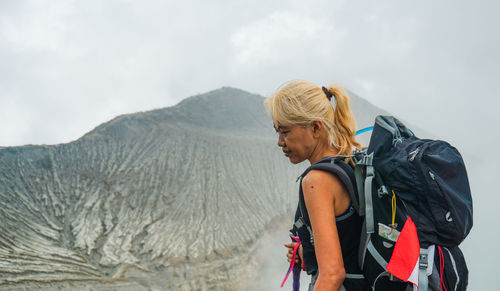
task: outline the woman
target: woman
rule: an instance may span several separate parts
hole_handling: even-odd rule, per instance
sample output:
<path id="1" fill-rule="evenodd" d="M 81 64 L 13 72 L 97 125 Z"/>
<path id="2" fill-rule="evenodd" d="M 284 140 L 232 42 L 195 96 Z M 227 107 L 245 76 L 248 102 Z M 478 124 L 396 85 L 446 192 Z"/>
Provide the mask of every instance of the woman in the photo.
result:
<path id="1" fill-rule="evenodd" d="M 343 89 L 335 85 L 321 88 L 308 81 L 293 81 L 286 84 L 270 98 L 264 101 L 273 120 L 275 129 L 279 135 L 278 144 L 291 163 L 295 164 L 308 160 L 311 165 L 326 157 L 352 154 L 354 148 L 360 148 L 359 144 L 355 139 L 355 119 L 350 109 L 348 96 Z M 362 219 L 352 210 L 350 197 L 344 185 L 335 175 L 319 170 L 310 170 L 302 179 L 300 187 L 312 231 L 313 240 L 311 241 L 305 227 L 297 231 L 302 243 L 299 247 L 300 261 L 304 263 L 306 271 L 312 275 L 310 290 L 339 290 L 343 284 L 347 274 L 361 273 L 357 265 L 357 252 Z M 289 263 L 292 257 L 292 251 L 296 243 L 284 244 L 288 249 L 287 256 Z M 344 284 L 346 290 L 365 290 L 366 286 L 353 289 Z M 296 216 L 296 220 L 302 216 L 299 205 Z M 333 97 L 335 105 L 331 103 Z"/>

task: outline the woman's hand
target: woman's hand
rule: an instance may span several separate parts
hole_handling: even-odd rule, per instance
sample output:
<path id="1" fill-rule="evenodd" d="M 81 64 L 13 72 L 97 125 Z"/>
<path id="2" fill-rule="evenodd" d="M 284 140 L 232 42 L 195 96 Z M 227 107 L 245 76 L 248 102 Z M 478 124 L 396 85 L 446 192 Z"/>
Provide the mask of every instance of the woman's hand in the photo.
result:
<path id="1" fill-rule="evenodd" d="M 293 251 L 297 243 L 298 242 L 292 242 L 284 244 L 285 247 L 288 248 L 288 251 L 286 255 L 287 257 L 287 261 L 290 263 L 292 259 L 293 255 Z M 298 263 L 303 260 L 303 256 L 302 245 L 299 245 L 298 252 L 298 257 L 296 257 L 295 263 Z"/>

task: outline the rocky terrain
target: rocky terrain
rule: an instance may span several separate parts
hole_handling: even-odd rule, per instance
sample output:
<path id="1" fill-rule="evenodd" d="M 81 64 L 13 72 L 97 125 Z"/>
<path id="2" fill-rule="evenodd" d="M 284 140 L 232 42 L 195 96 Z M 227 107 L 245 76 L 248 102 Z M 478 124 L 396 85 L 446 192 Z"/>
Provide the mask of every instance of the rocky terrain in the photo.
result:
<path id="1" fill-rule="evenodd" d="M 291 166 L 276 145 L 276 136 L 263 106 L 263 97 L 227 87 L 189 98 L 172 107 L 120 116 L 99 126 L 74 142 L 56 145 L 32 145 L 0 148 L 0 289 L 11 290 L 50 289 L 116 290 L 246 290 L 260 268 L 253 254 L 259 238 L 276 222 L 290 216 L 296 205 L 296 189 L 295 179 L 306 165 Z M 376 114 L 384 112 L 353 95 L 353 106 L 361 127 L 370 126 Z"/>

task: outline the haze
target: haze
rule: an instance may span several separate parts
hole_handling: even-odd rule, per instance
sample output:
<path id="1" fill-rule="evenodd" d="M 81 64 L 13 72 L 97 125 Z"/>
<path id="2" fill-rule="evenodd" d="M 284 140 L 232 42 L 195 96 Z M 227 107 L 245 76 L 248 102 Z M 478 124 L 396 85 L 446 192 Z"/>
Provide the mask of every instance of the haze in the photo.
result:
<path id="1" fill-rule="evenodd" d="M 500 76 L 500 24 L 498 18 L 500 3 L 496 1 L 426 1 L 410 2 L 376 1 L 133 1 L 12 1 L 0 1 L 0 146 L 65 143 L 77 139 L 98 125 L 118 115 L 174 105 L 185 97 L 226 86 L 230 86 L 268 96 L 281 84 L 290 79 L 307 79 L 321 85 L 337 82 L 376 105 L 426 130 L 435 136 L 449 141 L 461 151 L 468 166 L 475 203 L 475 227 L 463 246 L 471 273 L 470 290 L 494 290 L 494 265 L 499 258 L 494 246 L 500 237 L 495 227 L 498 222 L 494 182 L 500 178 L 495 167 L 500 161 L 493 147 L 500 143 L 496 127 L 500 125 L 498 80 Z"/>

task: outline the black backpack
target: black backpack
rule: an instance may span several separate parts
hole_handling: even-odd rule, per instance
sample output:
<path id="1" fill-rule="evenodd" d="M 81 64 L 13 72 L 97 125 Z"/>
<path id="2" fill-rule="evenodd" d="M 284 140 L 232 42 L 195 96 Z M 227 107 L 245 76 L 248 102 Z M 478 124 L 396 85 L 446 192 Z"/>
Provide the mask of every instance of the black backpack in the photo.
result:
<path id="1" fill-rule="evenodd" d="M 460 154 L 456 149 L 444 141 L 423 139 L 419 139 L 396 118 L 388 116 L 377 116 L 368 148 L 355 153 L 354 157 L 357 188 L 360 203 L 358 214 L 366 216 L 360 244 L 359 263 L 364 274 L 374 290 L 404 290 L 408 284 L 393 277 L 386 269 L 394 249 L 395 241 L 387 238 L 387 228 L 392 228 L 400 232 L 407 218 L 411 217 L 416 227 L 420 246 L 420 258 L 418 282 L 420 291 L 433 290 L 440 290 L 440 285 L 444 285 L 447 290 L 466 290 L 468 281 L 468 272 L 464 258 L 458 246 L 470 232 L 473 223 L 472 216 L 472 199 L 465 166 Z M 432 269 L 427 265 L 433 265 Z"/>
<path id="2" fill-rule="evenodd" d="M 472 199 L 464 163 L 458 151 L 446 142 L 430 140 L 419 139 L 396 118 L 388 116 L 377 116 L 368 148 L 356 152 L 350 156 L 340 156 L 324 159 L 312 165 L 301 177 L 312 169 L 324 170 L 336 175 L 344 185 L 351 198 L 353 207 L 364 220 L 359 248 L 358 263 L 372 290 L 411 290 L 411 285 L 392 276 L 386 269 L 394 250 L 395 240 L 384 236 L 389 228 L 400 232 L 407 218 L 411 217 L 416 226 L 420 245 L 419 291 L 438 290 L 443 283 L 447 290 L 466 290 L 468 281 L 468 272 L 464 258 L 458 246 L 466 237 L 472 226 Z M 299 198 L 299 209 L 302 215 L 295 223 L 295 229 L 304 227 L 312 235 L 303 199 Z M 350 157 L 355 164 L 353 181 L 353 173 L 345 163 L 339 161 Z"/>

